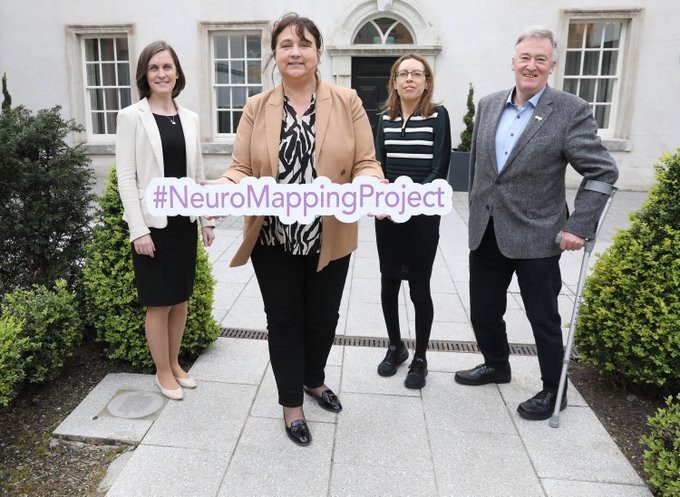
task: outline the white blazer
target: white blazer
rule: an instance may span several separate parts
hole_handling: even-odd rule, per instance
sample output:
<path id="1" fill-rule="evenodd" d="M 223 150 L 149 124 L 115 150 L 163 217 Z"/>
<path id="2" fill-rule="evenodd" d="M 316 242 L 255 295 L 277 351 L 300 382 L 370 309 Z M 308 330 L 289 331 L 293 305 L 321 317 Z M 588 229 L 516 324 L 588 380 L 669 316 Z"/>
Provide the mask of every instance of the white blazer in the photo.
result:
<path id="1" fill-rule="evenodd" d="M 151 232 L 149 228 L 165 228 L 167 224 L 167 216 L 151 216 L 143 200 L 144 192 L 151 179 L 164 176 L 162 144 L 159 130 L 146 97 L 138 102 L 127 107 L 119 112 L 117 118 L 116 149 L 116 164 L 119 192 L 124 208 L 123 219 L 128 223 L 131 241 Z M 203 161 L 200 147 L 198 115 L 175 102 L 185 138 L 187 176 L 197 182 L 204 179 Z M 201 226 L 214 226 L 213 222 L 200 218 Z M 195 220 L 196 216 L 190 216 L 191 222 Z"/>

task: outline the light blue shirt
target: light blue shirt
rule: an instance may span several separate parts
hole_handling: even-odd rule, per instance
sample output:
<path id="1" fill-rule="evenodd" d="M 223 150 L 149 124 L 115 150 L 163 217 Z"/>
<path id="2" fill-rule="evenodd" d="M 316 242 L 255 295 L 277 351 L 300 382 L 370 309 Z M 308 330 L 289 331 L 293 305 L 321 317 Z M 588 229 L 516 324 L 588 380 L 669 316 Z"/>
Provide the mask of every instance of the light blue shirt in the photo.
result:
<path id="1" fill-rule="evenodd" d="M 521 108 L 513 103 L 514 87 L 506 99 L 506 105 L 500 116 L 495 138 L 495 143 L 497 164 L 499 173 L 501 172 L 517 140 L 524 130 L 532 116 L 540 98 L 545 90 L 545 87 L 526 102 Z"/>

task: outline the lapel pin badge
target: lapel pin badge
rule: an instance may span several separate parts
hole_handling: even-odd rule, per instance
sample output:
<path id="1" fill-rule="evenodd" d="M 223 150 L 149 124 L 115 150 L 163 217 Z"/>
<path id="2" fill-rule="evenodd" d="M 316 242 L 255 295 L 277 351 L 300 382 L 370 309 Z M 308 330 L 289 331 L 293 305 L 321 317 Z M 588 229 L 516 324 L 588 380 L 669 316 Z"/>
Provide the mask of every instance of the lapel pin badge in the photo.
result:
<path id="1" fill-rule="evenodd" d="M 541 122 L 543 118 L 540 116 L 534 116 L 534 120 L 535 119 L 540 122 L 540 120 Z"/>

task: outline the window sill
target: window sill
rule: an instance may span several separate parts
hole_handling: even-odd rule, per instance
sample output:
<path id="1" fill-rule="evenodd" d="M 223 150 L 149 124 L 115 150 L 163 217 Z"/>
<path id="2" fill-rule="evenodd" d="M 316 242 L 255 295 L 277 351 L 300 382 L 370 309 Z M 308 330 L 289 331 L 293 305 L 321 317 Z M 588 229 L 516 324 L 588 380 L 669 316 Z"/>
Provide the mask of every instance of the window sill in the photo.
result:
<path id="1" fill-rule="evenodd" d="M 115 143 L 85 143 L 81 145 L 87 155 L 96 156 L 115 155 Z M 201 150 L 202 154 L 231 155 L 233 151 L 233 143 L 228 143 L 213 142 L 211 143 L 201 143 Z"/>
<path id="2" fill-rule="evenodd" d="M 631 141 L 626 139 L 602 138 L 601 140 L 603 144 L 608 151 L 612 151 L 629 152 L 633 149 Z"/>

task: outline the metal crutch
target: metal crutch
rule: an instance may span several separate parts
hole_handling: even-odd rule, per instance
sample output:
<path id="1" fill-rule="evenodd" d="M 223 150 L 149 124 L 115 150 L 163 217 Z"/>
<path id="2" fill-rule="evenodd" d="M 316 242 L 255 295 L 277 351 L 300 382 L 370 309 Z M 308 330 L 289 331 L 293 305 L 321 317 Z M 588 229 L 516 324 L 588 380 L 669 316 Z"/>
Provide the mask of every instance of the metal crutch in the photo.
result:
<path id="1" fill-rule="evenodd" d="M 577 286 L 577 291 L 571 317 L 570 326 L 567 338 L 567 345 L 565 351 L 555 406 L 554 412 L 549 421 L 549 425 L 553 428 L 559 428 L 559 421 L 560 407 L 566 386 L 567 378 L 567 371 L 573 346 L 574 335 L 577 323 L 585 280 L 588 269 L 588 261 L 591 253 L 595 245 L 597 237 L 603 224 L 616 192 L 617 188 L 606 183 L 594 180 L 589 180 L 585 185 L 584 189 L 598 192 L 609 196 L 599 219 L 594 238 L 585 241 L 583 258 L 581 264 Z M 557 234 L 556 243 L 560 243 L 561 239 L 561 234 Z"/>

